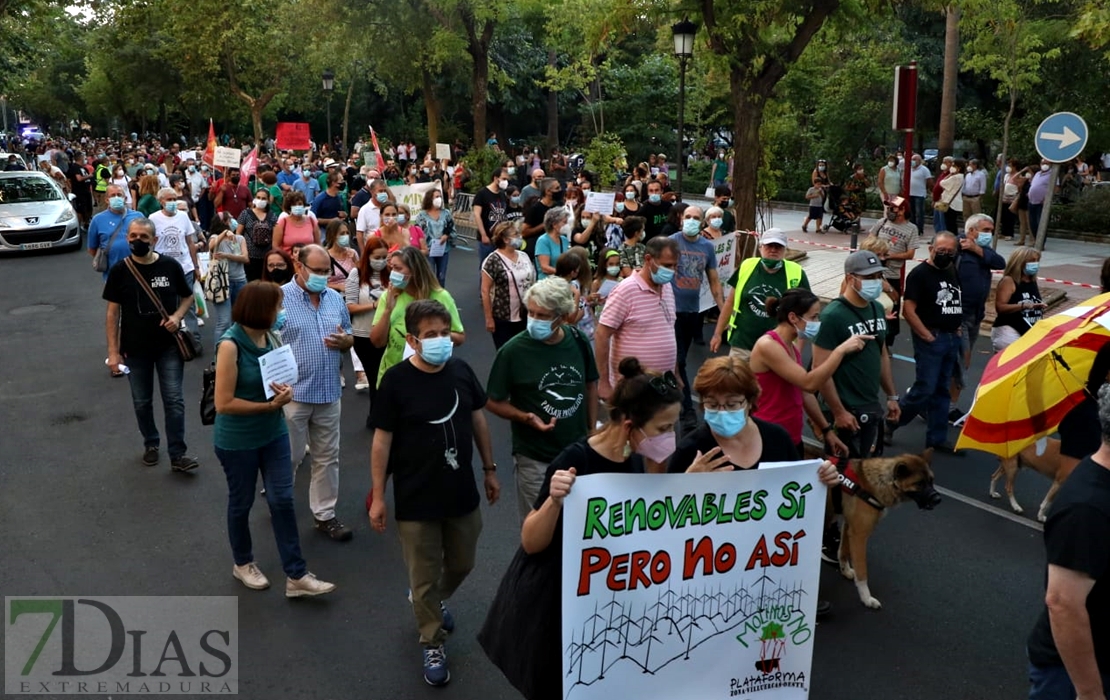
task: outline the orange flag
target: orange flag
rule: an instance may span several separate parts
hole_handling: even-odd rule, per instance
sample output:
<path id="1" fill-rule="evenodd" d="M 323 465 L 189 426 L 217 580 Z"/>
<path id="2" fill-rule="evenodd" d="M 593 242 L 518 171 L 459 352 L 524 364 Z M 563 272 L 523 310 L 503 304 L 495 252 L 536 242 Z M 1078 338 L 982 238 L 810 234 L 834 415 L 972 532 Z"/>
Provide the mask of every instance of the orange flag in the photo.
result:
<path id="1" fill-rule="evenodd" d="M 201 161 L 213 167 L 214 167 L 214 161 L 215 151 L 217 147 L 217 141 L 212 120 L 210 118 L 210 122 L 206 148 Z"/>

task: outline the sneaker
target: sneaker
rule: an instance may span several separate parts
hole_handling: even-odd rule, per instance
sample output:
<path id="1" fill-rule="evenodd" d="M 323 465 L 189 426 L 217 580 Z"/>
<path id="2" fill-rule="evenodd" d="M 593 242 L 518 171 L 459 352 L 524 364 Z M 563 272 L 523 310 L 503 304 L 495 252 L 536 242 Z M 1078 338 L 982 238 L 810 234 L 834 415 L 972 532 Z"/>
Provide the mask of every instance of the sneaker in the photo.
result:
<path id="1" fill-rule="evenodd" d="M 964 412 L 958 408 L 954 407 L 950 411 L 948 415 L 948 422 L 954 426 L 959 420 L 963 418 Z"/>
<path id="2" fill-rule="evenodd" d="M 883 444 L 887 446 L 892 446 L 893 438 L 894 433 L 898 427 L 898 423 L 891 421 L 885 421 L 883 436 Z"/>
<path id="3" fill-rule="evenodd" d="M 203 318 L 198 317 L 197 319 L 197 323 L 198 327 L 204 327 L 205 323 Z"/>
<path id="4" fill-rule="evenodd" d="M 829 601 L 822 600 L 818 600 L 816 610 L 816 618 L 822 618 L 826 616 L 831 612 L 832 606 Z"/>
<path id="5" fill-rule="evenodd" d="M 233 576 L 240 581 L 247 587 L 253 590 L 264 590 L 270 586 L 270 582 L 253 561 L 242 566 L 236 565 L 233 568 Z"/>
<path id="6" fill-rule="evenodd" d="M 199 464 L 197 460 L 186 454 L 171 460 L 171 470 L 178 472 L 189 472 L 198 468 Z"/>
<path id="7" fill-rule="evenodd" d="M 954 456 L 962 456 L 962 452 L 956 449 L 948 443 L 943 442 L 929 445 L 925 445 L 927 449 L 932 449 L 937 452 L 947 454 Z"/>
<path id="8" fill-rule="evenodd" d="M 833 565 L 839 565 L 838 556 L 840 545 L 840 537 L 839 530 L 835 525 L 825 529 L 823 536 L 821 554 L 821 559 L 826 563 Z"/>
<path id="9" fill-rule="evenodd" d="M 287 578 L 285 594 L 287 598 L 309 597 L 329 593 L 336 589 L 336 585 L 332 583 L 322 581 L 309 571 L 304 576 L 299 579 Z"/>
<path id="10" fill-rule="evenodd" d="M 447 663 L 447 659 L 443 645 L 438 645 L 423 648 L 423 669 L 424 679 L 430 686 L 442 686 L 447 684 L 451 678 Z"/>
<path id="11" fill-rule="evenodd" d="M 351 539 L 353 535 L 352 531 L 341 523 L 337 518 L 334 517 L 328 520 L 315 520 L 315 529 L 328 535 L 332 540 L 339 541 L 347 541 Z"/>
<path id="12" fill-rule="evenodd" d="M 144 449 L 142 460 L 143 466 L 152 467 L 157 465 L 160 459 L 159 448 L 156 446 L 149 446 Z"/>
<path id="13" fill-rule="evenodd" d="M 455 628 L 455 620 L 450 611 L 446 608 L 445 604 L 441 601 L 440 605 L 442 617 L 441 627 L 445 632 L 449 634 L 453 632 Z"/>
<path id="14" fill-rule="evenodd" d="M 341 388 L 345 388 L 346 384 L 345 377 L 342 375 L 340 375 L 340 380 Z"/>
<path id="15" fill-rule="evenodd" d="M 355 389 L 360 392 L 368 390 L 369 386 L 368 379 L 364 371 L 356 374 L 356 380 Z"/>

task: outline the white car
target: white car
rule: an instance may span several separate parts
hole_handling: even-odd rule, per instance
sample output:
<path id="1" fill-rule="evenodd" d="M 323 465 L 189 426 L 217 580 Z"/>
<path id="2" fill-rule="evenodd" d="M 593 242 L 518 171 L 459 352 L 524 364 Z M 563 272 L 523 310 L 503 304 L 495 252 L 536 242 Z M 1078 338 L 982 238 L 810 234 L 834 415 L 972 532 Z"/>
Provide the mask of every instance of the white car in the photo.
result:
<path id="1" fill-rule="evenodd" d="M 63 191 L 51 178 L 40 172 L 0 172 L 0 253 L 6 253 L 47 248 L 71 248 L 75 250 L 82 248 L 82 240 L 76 212 Z"/>

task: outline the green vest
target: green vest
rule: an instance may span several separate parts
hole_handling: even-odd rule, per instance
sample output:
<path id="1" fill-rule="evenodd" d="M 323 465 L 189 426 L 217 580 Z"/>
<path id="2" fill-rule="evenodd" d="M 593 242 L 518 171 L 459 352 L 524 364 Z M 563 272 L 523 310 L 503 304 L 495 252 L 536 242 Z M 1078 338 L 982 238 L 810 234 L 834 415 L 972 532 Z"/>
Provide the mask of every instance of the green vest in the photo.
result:
<path id="1" fill-rule="evenodd" d="M 741 311 L 741 299 L 744 288 L 756 267 L 761 261 L 761 257 L 753 257 L 742 260 L 738 273 L 737 283 L 734 289 L 734 304 L 728 327 L 730 332 L 736 328 L 736 320 Z M 794 261 L 784 260 L 785 272 L 787 276 L 787 289 L 797 288 L 800 283 L 803 273 L 801 266 Z"/>

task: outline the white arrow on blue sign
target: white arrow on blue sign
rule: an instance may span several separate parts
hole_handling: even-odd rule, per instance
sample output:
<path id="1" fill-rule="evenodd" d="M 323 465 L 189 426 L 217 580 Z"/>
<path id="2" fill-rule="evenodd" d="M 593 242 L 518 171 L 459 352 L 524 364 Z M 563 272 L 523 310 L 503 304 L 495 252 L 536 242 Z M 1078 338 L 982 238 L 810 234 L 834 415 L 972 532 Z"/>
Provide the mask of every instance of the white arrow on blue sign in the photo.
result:
<path id="1" fill-rule="evenodd" d="M 1051 115 L 1044 120 L 1037 129 L 1035 136 L 1036 149 L 1041 156 L 1050 162 L 1061 163 L 1069 161 L 1081 154 L 1087 143 L 1089 130 L 1086 123 L 1080 116 L 1069 112 L 1060 112 Z"/>

